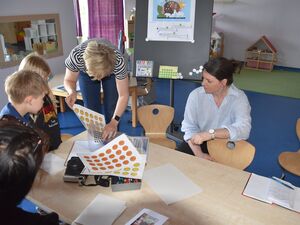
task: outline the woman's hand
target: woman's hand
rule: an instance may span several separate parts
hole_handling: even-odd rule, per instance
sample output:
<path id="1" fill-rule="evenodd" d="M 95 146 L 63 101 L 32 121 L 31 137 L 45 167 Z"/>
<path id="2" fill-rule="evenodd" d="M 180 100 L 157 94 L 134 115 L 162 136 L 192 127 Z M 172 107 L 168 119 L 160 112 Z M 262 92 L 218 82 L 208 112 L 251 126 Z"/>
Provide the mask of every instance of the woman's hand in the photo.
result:
<path id="1" fill-rule="evenodd" d="M 66 71 L 64 79 L 64 86 L 69 95 L 65 98 L 65 101 L 70 108 L 73 108 L 74 103 L 75 104 L 77 97 L 76 87 L 76 83 L 78 79 L 79 75 L 79 72 L 74 72 L 66 68 Z"/>
<path id="2" fill-rule="evenodd" d="M 75 92 L 71 92 L 65 99 L 65 101 L 70 108 L 72 109 L 74 104 L 75 104 L 77 97 L 77 95 L 76 90 Z"/>
<path id="3" fill-rule="evenodd" d="M 207 132 L 201 132 L 196 134 L 190 139 L 192 143 L 192 144 L 199 145 L 206 141 L 211 140 L 211 134 L 210 134 Z"/>
<path id="4" fill-rule="evenodd" d="M 211 161 L 215 161 L 210 155 L 206 153 L 202 153 L 202 154 L 197 156 L 200 158 L 206 159 Z"/>
<path id="5" fill-rule="evenodd" d="M 105 141 L 110 139 L 116 136 L 117 132 L 117 128 L 118 122 L 113 119 L 104 127 L 104 129 L 102 135 L 102 139 L 105 140 Z"/>
<path id="6" fill-rule="evenodd" d="M 195 156 L 201 158 L 206 159 L 211 161 L 215 161 L 214 160 L 209 154 L 205 153 L 202 152 L 201 146 L 197 144 L 193 144 L 191 140 L 192 139 L 188 140 L 188 143 Z"/>

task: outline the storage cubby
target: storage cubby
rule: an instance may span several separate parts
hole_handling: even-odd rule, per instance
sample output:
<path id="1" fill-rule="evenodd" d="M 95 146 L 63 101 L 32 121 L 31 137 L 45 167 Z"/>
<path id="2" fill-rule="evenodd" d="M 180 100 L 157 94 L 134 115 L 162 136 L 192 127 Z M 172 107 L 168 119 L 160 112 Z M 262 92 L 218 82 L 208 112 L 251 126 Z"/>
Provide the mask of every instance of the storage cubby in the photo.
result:
<path id="1" fill-rule="evenodd" d="M 39 14 L 37 15 L 4 16 L 0 16 L 0 68 L 4 68 L 18 65 L 23 58 L 31 52 L 35 51 L 47 58 L 59 56 L 63 54 L 63 50 L 60 27 L 59 14 Z"/>
<path id="2" fill-rule="evenodd" d="M 29 28 L 24 28 L 25 34 L 24 40 L 25 42 L 25 46 L 26 50 L 31 51 L 36 49 L 33 48 L 37 45 L 34 44 L 40 45 L 39 44 L 43 45 L 43 50 L 47 52 L 54 51 L 56 51 L 55 50 L 57 46 L 57 36 L 55 28 L 55 23 L 51 20 L 41 20 L 37 21 L 31 21 L 31 27 Z"/>

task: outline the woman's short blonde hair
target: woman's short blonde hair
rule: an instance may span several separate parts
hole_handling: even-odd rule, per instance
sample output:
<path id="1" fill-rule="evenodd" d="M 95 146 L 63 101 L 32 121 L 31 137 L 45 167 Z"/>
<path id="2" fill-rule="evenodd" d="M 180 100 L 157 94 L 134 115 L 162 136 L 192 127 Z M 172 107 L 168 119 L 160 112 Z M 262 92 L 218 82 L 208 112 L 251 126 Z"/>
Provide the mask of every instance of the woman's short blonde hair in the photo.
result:
<path id="1" fill-rule="evenodd" d="M 102 44 L 98 44 L 97 41 L 92 41 L 88 43 L 87 47 L 84 52 L 83 56 L 88 75 L 94 77 L 94 79 L 99 80 L 103 79 L 105 77 L 109 76 L 113 72 L 115 65 L 116 58 L 114 50 L 107 46 Z"/>
<path id="2" fill-rule="evenodd" d="M 20 70 L 8 76 L 5 81 L 5 91 L 8 96 L 10 101 L 13 103 L 19 104 L 23 103 L 23 102 L 27 96 L 31 96 L 38 97 L 43 94 L 48 93 L 48 86 L 44 79 L 38 74 L 35 72 L 27 70 Z"/>

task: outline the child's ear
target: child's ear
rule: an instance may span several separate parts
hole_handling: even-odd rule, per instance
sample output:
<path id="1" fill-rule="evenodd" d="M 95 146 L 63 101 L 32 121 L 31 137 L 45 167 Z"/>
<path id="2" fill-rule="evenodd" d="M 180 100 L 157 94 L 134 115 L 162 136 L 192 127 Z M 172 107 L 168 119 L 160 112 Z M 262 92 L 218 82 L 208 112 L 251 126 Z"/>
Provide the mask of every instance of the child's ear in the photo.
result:
<path id="1" fill-rule="evenodd" d="M 33 98 L 34 97 L 30 95 L 30 96 L 25 97 L 24 102 L 28 104 L 31 104 Z"/>

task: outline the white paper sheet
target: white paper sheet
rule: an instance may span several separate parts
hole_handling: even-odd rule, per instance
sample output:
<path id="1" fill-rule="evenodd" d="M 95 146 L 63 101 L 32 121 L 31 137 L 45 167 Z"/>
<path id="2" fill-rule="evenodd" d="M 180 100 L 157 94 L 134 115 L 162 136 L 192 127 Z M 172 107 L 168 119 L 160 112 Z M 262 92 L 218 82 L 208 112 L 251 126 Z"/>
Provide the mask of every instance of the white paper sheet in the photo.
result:
<path id="1" fill-rule="evenodd" d="M 42 169 L 51 175 L 54 175 L 59 172 L 65 169 L 64 162 L 66 161 L 60 157 L 50 152 L 51 153 L 46 154 L 44 158 L 43 162 L 41 166 L 41 170 Z"/>
<path id="2" fill-rule="evenodd" d="M 121 200 L 104 195 L 100 194 L 98 194 L 94 200 L 87 206 L 75 220 L 74 222 L 81 224 L 88 225 L 108 225 L 113 224 L 113 223 L 122 213 L 126 208 L 126 202 Z"/>
<path id="3" fill-rule="evenodd" d="M 167 164 L 144 172 L 144 179 L 149 185 L 159 196 L 165 203 L 169 205 L 173 203 L 190 197 L 203 191 L 202 189 L 194 183 L 179 170 L 171 164 Z"/>

